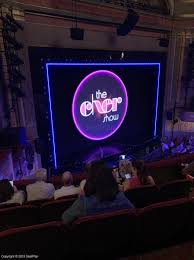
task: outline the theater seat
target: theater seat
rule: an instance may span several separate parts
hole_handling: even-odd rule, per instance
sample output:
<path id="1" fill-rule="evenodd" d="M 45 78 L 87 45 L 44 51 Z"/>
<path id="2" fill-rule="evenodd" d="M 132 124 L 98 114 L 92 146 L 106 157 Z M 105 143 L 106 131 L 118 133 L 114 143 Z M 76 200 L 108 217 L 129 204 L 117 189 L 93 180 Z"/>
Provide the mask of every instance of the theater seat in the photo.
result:
<path id="1" fill-rule="evenodd" d="M 3 230 L 14 227 L 19 227 L 31 225 L 38 223 L 38 208 L 34 206 L 27 205 L 25 206 L 20 206 L 8 208 L 0 209 L 0 231 Z"/>
<path id="2" fill-rule="evenodd" d="M 34 200 L 25 202 L 24 206 L 25 205 L 33 205 L 39 207 L 43 204 L 47 202 L 53 201 L 53 197 L 52 199 L 46 199 Z"/>
<path id="3" fill-rule="evenodd" d="M 74 198 L 74 199 L 78 198 L 78 194 L 72 194 L 74 195 L 69 195 L 60 197 L 55 200 L 60 200 Z"/>
<path id="4" fill-rule="evenodd" d="M 185 180 L 178 180 L 167 183 L 164 185 L 160 187 L 160 201 L 164 201 L 176 199 L 185 197 L 189 197 L 190 190 L 191 186 L 191 184 L 188 180 L 184 179 Z"/>
<path id="5" fill-rule="evenodd" d="M 0 204 L 0 209 L 8 208 L 13 207 L 20 206 L 20 204 L 16 203 L 10 203 L 6 204 Z"/>
<path id="6" fill-rule="evenodd" d="M 184 198 L 166 202 L 157 203 L 139 210 L 138 215 L 137 235 L 138 239 L 138 250 L 141 251 L 164 247 L 166 247 L 183 241 L 190 238 L 190 236 L 193 236 L 193 203 L 191 199 Z"/>
<path id="7" fill-rule="evenodd" d="M 30 256 L 31 255 L 36 255 L 39 257 L 32 257 L 28 259 L 65 259 L 61 257 L 62 252 L 61 247 L 65 248 L 65 241 L 64 230 L 61 229 L 61 222 L 52 222 L 50 223 L 42 224 L 20 228 L 16 228 L 10 229 L 6 231 L 0 232 L 0 249 L 1 255 L 24 255 L 26 260 L 26 255 Z"/>
<path id="8" fill-rule="evenodd" d="M 149 172 L 150 174 L 153 178 L 157 186 L 158 185 L 163 185 L 167 183 L 167 182 L 174 181 L 179 179 L 183 179 L 183 177 L 181 173 L 181 169 L 179 165 L 169 166 L 165 165 L 167 166 L 163 166 L 155 168 L 149 169 Z"/>
<path id="9" fill-rule="evenodd" d="M 71 199 L 66 199 L 58 200 L 50 202 L 44 203 L 40 208 L 40 219 L 41 223 L 46 222 L 58 220 L 61 220 L 61 217 L 64 211 L 72 205 L 75 200 L 74 198 L 69 198 Z"/>
<path id="10" fill-rule="evenodd" d="M 159 192 L 158 188 L 154 185 L 146 185 L 148 186 L 144 186 L 131 189 L 125 192 L 126 197 L 133 203 L 136 208 L 141 208 L 154 203 L 158 202 Z"/>
<path id="11" fill-rule="evenodd" d="M 84 217 L 80 218 L 73 223 L 73 229 L 71 230 L 71 234 L 72 244 L 74 245 L 75 249 L 71 251 L 77 256 L 78 254 L 84 258 L 89 256 L 91 260 L 96 256 L 104 258 L 106 255 L 108 260 L 110 256 L 116 257 L 117 255 L 122 256 L 126 255 L 134 250 L 135 246 L 136 236 L 136 219 L 135 210 L 130 211 L 128 210 L 123 210 L 110 213 L 100 214 L 93 216 Z"/>

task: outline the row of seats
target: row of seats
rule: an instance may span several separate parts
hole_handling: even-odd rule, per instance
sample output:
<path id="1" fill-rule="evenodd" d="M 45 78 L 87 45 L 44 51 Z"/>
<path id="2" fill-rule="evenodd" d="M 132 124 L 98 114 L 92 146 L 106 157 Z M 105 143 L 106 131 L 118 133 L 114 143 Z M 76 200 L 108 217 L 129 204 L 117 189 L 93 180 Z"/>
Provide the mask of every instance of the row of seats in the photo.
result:
<path id="1" fill-rule="evenodd" d="M 140 208 L 158 202 L 175 199 L 189 196 L 189 195 L 191 188 L 191 184 L 188 180 L 184 179 L 173 181 L 172 181 L 160 186 L 150 185 L 143 186 L 131 189 L 125 193 L 126 195 L 129 199 L 135 206 L 136 207 Z M 53 197 L 52 199 L 44 199 L 32 201 L 28 201 L 23 204 L 25 205 L 31 205 L 40 206 L 44 203 L 53 201 Z M 57 200 L 72 198 L 76 199 L 78 195 L 68 195 L 70 196 L 59 197 Z M 12 206 L 18 206 L 18 204 L 2 204 L 1 206 L 0 204 L 0 209 L 2 208 L 6 208 Z"/>
<path id="2" fill-rule="evenodd" d="M 73 196 L 68 198 L 64 197 L 55 201 L 56 200 L 44 200 L 27 202 L 23 206 L 11 205 L 8 209 L 7 205 L 3 205 L 0 209 L 0 231 L 11 227 L 25 226 L 34 224 L 60 220 L 63 212 L 72 205 L 76 198 L 77 197 Z M 167 200 L 177 199 L 178 198 L 189 197 L 189 193 L 190 183 L 186 180 L 175 181 L 164 186 L 160 190 L 155 186 L 147 186 L 129 190 L 126 195 L 130 201 L 134 204 L 136 208 L 142 208 L 151 204 Z"/>
<path id="3" fill-rule="evenodd" d="M 129 190 L 125 192 L 125 194 L 128 198 L 135 206 L 137 208 L 141 208 L 150 205 L 154 203 L 171 200 L 185 197 L 189 197 L 191 189 L 191 184 L 188 180 L 184 179 L 173 181 L 172 181 L 160 186 L 150 185 L 140 187 L 132 189 Z"/>
<path id="4" fill-rule="evenodd" d="M 147 251 L 152 249 L 170 246 L 194 238 L 194 226 L 193 222 L 194 212 L 194 199 L 179 199 L 171 201 L 155 204 L 142 209 L 129 211 L 125 210 L 104 214 L 100 214 L 93 216 L 84 217 L 77 220 L 70 226 L 65 226 L 60 222 L 52 222 L 19 228 L 13 228 L 0 233 L 0 250 L 1 254 L 27 254 L 36 254 L 45 259 L 55 259 L 57 254 L 57 259 L 75 259 L 76 256 L 83 260 L 87 256 L 99 256 L 103 257 L 108 256 L 107 260 L 117 256 L 127 256 Z"/>
<path id="5" fill-rule="evenodd" d="M 146 163 L 146 166 L 150 173 L 154 179 L 157 185 L 161 185 L 166 183 L 167 182 L 175 180 L 180 179 L 183 177 L 180 173 L 180 167 L 181 163 L 188 163 L 194 160 L 194 154 L 188 154 L 186 155 L 182 155 L 166 160 L 162 160 L 149 163 Z M 27 179 L 29 180 L 22 180 L 14 181 L 14 185 L 19 189 L 21 190 L 25 190 L 27 185 L 32 183 L 35 181 L 33 180 Z M 73 181 L 74 185 L 79 185 L 80 181 L 86 178 L 86 176 L 84 172 L 80 173 L 73 173 Z M 54 176 L 49 179 L 49 182 L 53 183 L 56 189 L 60 188 L 62 184 L 61 183 L 61 176 Z"/>
<path id="6" fill-rule="evenodd" d="M 7 208 L 0 208 L 0 231 L 15 227 L 19 227 L 37 224 L 38 223 L 42 223 L 57 220 L 61 220 L 62 213 L 68 208 L 72 205 L 75 200 L 75 198 L 70 198 L 68 199 L 63 199 L 55 201 L 52 201 L 46 202 L 41 205 L 32 205 L 14 206 Z"/>

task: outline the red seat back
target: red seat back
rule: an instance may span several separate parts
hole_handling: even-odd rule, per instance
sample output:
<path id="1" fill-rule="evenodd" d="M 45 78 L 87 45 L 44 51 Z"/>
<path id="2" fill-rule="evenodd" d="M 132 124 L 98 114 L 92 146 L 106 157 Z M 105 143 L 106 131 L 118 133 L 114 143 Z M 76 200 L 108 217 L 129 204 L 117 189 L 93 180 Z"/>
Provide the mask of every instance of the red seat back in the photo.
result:
<path id="1" fill-rule="evenodd" d="M 0 209 L 0 230 L 4 230 L 13 227 L 19 227 L 26 226 L 38 223 L 39 219 L 38 218 L 38 208 L 34 206 L 27 205 L 25 206 L 20 206 L 8 208 Z"/>
<path id="2" fill-rule="evenodd" d="M 10 203 L 6 204 L 0 204 L 0 209 L 8 208 L 13 207 L 20 206 L 20 204 L 16 203 Z"/>
<path id="3" fill-rule="evenodd" d="M 72 199 L 77 199 L 78 198 L 78 194 L 73 194 L 71 195 L 63 196 L 56 199 L 57 200 L 69 199 L 74 198 Z"/>
<path id="4" fill-rule="evenodd" d="M 65 237 L 62 233 L 61 224 L 60 222 L 52 222 L 50 223 L 42 224 L 31 226 L 19 228 L 10 229 L 6 231 L 0 232 L 0 250 L 1 254 L 14 255 L 37 255 L 39 259 L 56 259 L 56 254 L 58 259 L 63 259 L 61 255 L 62 253 L 62 245 L 64 249 L 65 241 Z"/>
<path id="5" fill-rule="evenodd" d="M 138 242 L 139 250 L 152 249 L 159 247 L 168 246 L 173 243 L 177 243 L 184 239 L 189 237 L 193 232 L 190 226 L 190 222 L 193 215 L 193 203 L 191 199 L 187 199 L 183 199 L 173 200 L 173 201 L 157 203 L 139 210 L 138 217 Z"/>
<path id="6" fill-rule="evenodd" d="M 76 255 L 79 251 L 79 254 L 86 257 L 89 256 L 101 256 L 103 257 L 113 255 L 115 258 L 118 254 L 121 255 L 128 255 L 129 251 L 133 249 L 135 241 L 136 233 L 136 218 L 135 211 L 122 210 L 110 213 L 100 214 L 93 216 L 84 217 L 77 220 L 73 223 L 72 238 L 73 242 L 76 246 Z"/>
<path id="7" fill-rule="evenodd" d="M 126 197 L 133 203 L 136 208 L 141 208 L 157 202 L 158 202 L 159 195 L 159 191 L 157 187 L 154 185 L 148 185 L 146 186 L 139 187 L 137 188 L 131 189 L 125 192 Z"/>
<path id="8" fill-rule="evenodd" d="M 50 202 L 54 200 L 52 199 L 42 199 L 38 200 L 34 200 L 25 202 L 24 206 L 25 205 L 31 205 L 39 207 L 43 204 L 47 202 Z"/>
<path id="9" fill-rule="evenodd" d="M 167 183 L 164 185 L 160 187 L 160 201 L 164 201 L 176 199 L 185 197 L 189 197 L 190 190 L 191 184 L 188 180 L 184 179 L 182 180 L 178 180 Z"/>
<path id="10" fill-rule="evenodd" d="M 75 200 L 74 198 L 70 198 L 70 199 L 57 200 L 55 201 L 44 203 L 40 208 L 40 221 L 43 222 L 47 222 L 52 221 L 61 220 L 61 219 L 63 212 L 71 206 Z"/>

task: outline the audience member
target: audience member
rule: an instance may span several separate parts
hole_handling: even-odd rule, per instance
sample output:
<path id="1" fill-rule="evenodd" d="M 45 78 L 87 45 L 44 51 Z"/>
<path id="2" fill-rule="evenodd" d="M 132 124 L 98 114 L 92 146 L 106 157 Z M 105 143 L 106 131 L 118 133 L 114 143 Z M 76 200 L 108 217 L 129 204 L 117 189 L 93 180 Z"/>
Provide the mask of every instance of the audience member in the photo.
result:
<path id="1" fill-rule="evenodd" d="M 87 177 L 88 179 L 90 169 L 91 167 L 91 163 L 87 163 L 85 166 L 85 167 L 84 171 L 86 175 L 86 179 L 83 179 L 80 183 L 80 189 L 82 193 L 84 192 L 84 188 L 86 183 Z"/>
<path id="2" fill-rule="evenodd" d="M 132 163 L 132 176 L 130 179 L 126 179 L 123 183 L 123 189 L 124 191 L 128 190 L 132 188 L 134 188 L 145 185 L 155 185 L 155 183 L 152 177 L 152 176 L 149 175 L 145 167 L 144 163 L 145 162 L 141 160 L 137 160 Z"/>
<path id="3" fill-rule="evenodd" d="M 56 199 L 60 197 L 71 195 L 75 195 L 79 193 L 80 193 L 80 188 L 74 186 L 73 183 L 73 179 L 72 174 L 68 171 L 67 171 L 63 173 L 62 178 L 63 187 L 62 187 L 54 192 L 54 198 Z"/>
<path id="4" fill-rule="evenodd" d="M 70 208 L 63 213 L 62 218 L 64 223 L 69 223 L 78 218 L 83 216 L 92 215 L 100 213 L 111 212 L 115 210 L 126 209 L 130 209 L 134 208 L 130 201 L 125 197 L 124 193 L 119 191 L 118 186 L 110 168 L 106 167 L 104 163 L 98 162 L 94 162 L 91 166 L 85 188 L 88 187 L 84 195 L 79 197 Z"/>
<path id="5" fill-rule="evenodd" d="M 120 177 L 124 180 L 125 179 L 125 175 L 127 174 L 131 174 L 132 172 L 132 164 L 130 160 L 126 159 L 122 160 L 120 160 L 119 163 L 119 173 Z"/>
<path id="6" fill-rule="evenodd" d="M 194 161 L 188 164 L 183 164 L 181 165 L 185 168 L 182 169 L 182 173 L 189 181 L 194 182 Z"/>
<path id="7" fill-rule="evenodd" d="M 18 191 L 16 187 L 11 185 L 9 181 L 10 180 L 5 179 L 5 180 L 0 181 L 0 204 L 7 204 L 14 203 L 23 204 L 24 200 L 25 200 L 25 196 L 23 191 Z"/>
<path id="8" fill-rule="evenodd" d="M 172 155 L 181 154 L 186 153 L 186 146 L 185 148 L 184 138 L 178 137 L 176 137 L 173 141 L 174 145 L 171 150 Z"/>
<path id="9" fill-rule="evenodd" d="M 26 189 L 27 193 L 27 200 L 29 201 L 43 199 L 48 199 L 53 197 L 55 189 L 53 185 L 53 184 L 45 182 L 47 178 L 47 173 L 46 169 L 42 168 L 38 170 L 37 170 L 35 175 L 36 181 L 35 183 L 27 185 Z"/>

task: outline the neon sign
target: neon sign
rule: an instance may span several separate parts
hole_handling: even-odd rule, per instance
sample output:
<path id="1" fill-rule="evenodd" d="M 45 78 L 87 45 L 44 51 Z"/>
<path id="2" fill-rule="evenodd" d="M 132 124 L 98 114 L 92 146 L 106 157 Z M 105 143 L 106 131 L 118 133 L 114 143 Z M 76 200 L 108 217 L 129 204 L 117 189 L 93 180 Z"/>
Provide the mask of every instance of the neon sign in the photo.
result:
<path id="1" fill-rule="evenodd" d="M 90 74 L 83 79 L 77 88 L 73 98 L 72 109 L 73 119 L 76 127 L 81 134 L 87 138 L 93 140 L 102 140 L 107 138 L 114 134 L 120 127 L 125 117 L 127 111 L 128 103 L 128 98 L 126 88 L 123 82 L 119 77 L 119 76 L 112 72 L 107 70 L 99 70 Z"/>

